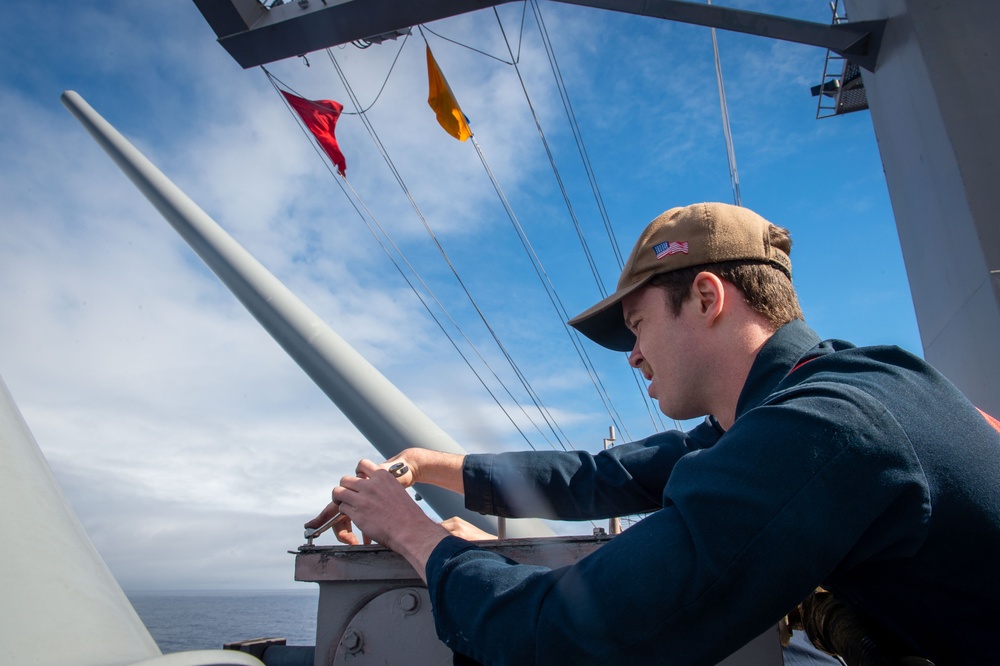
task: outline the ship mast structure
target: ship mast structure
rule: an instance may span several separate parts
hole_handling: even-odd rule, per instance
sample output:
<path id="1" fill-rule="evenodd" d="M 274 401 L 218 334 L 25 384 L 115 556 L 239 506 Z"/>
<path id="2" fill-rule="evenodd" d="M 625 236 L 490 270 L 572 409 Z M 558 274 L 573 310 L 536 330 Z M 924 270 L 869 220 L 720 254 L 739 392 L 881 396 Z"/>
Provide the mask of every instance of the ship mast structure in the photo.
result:
<path id="1" fill-rule="evenodd" d="M 556 0 L 565 3 L 701 25 L 827 48 L 862 68 L 865 89 L 887 181 L 925 358 L 948 377 L 979 407 L 993 414 L 1000 414 L 1000 356 L 994 348 L 1000 336 L 1000 189 L 994 183 L 1000 152 L 1000 132 L 996 131 L 995 114 L 1000 105 L 1000 54 L 995 46 L 994 26 L 1000 25 L 1000 5 L 992 0 L 962 0 L 950 4 L 923 0 L 844 0 L 852 22 L 829 25 L 680 0 Z M 501 4 L 512 0 L 425 0 L 417 3 L 394 0 L 298 0 L 268 8 L 256 0 L 193 0 L 225 48 L 242 67 L 248 68 L 360 39 L 378 42 L 414 25 Z M 843 243 L 865 242 L 864 238 L 844 238 Z M 838 206 L 836 199 L 817 205 Z"/>

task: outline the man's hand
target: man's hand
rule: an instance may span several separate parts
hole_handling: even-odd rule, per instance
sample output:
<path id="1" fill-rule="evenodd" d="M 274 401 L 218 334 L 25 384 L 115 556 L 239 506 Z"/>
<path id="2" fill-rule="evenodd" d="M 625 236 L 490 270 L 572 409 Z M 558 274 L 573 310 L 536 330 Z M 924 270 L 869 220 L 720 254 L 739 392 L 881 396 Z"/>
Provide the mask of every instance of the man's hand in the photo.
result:
<path id="1" fill-rule="evenodd" d="M 375 541 L 403 555 L 423 579 L 427 560 L 434 547 L 450 532 L 426 516 L 404 489 L 416 483 L 428 483 L 460 493 L 464 490 L 463 470 L 464 456 L 416 448 L 409 448 L 379 466 L 368 460 L 359 461 L 355 477 L 344 477 L 333 491 L 333 501 L 315 518 L 305 524 L 305 528 L 318 528 L 339 513 L 344 514 L 335 521 L 332 528 L 338 541 L 350 545 L 359 545 L 359 540 L 352 530 L 352 523 L 361 530 L 364 543 Z M 492 538 L 467 523 L 456 523 L 445 520 L 447 528 L 456 530 L 456 535 L 471 539 Z M 397 478 L 387 470 L 396 463 L 404 463 L 409 470 Z"/>
<path id="2" fill-rule="evenodd" d="M 496 540 L 498 537 L 475 526 L 463 519 L 456 516 L 443 521 L 441 524 L 450 534 L 469 541 Z"/>
<path id="3" fill-rule="evenodd" d="M 404 490 L 403 484 L 408 473 L 398 478 L 387 471 L 388 465 L 380 466 L 369 460 L 363 459 L 358 463 L 356 476 L 347 476 L 342 478 L 338 487 L 333 490 L 333 504 L 361 530 L 367 544 L 372 540 L 389 547 L 398 522 L 406 520 L 429 519 Z"/>
<path id="4" fill-rule="evenodd" d="M 412 499 L 401 484 L 413 479 L 408 473 L 396 479 L 386 468 L 396 459 L 380 466 L 369 460 L 362 460 L 358 463 L 357 476 L 341 478 L 341 485 L 333 490 L 333 502 L 316 518 L 306 523 L 306 527 L 319 526 L 339 511 L 344 513 L 345 521 L 334 523 L 338 540 L 353 545 L 358 543 L 358 539 L 350 530 L 352 521 L 362 531 L 365 544 L 373 540 L 403 555 L 424 579 L 427 559 L 434 548 L 448 533 L 446 529 L 431 520 Z"/>
<path id="5" fill-rule="evenodd" d="M 349 545 L 358 545 L 358 540 L 351 528 L 351 522 L 348 516 L 342 512 L 339 501 L 334 498 L 332 502 L 315 518 L 307 522 L 304 526 L 307 530 L 312 529 L 328 529 L 332 528 L 338 540 Z M 382 469 L 386 469 L 397 479 L 408 474 L 409 470 L 405 463 L 389 461 L 381 465 Z M 412 477 L 400 481 L 406 488 L 410 485 Z M 360 470 L 356 470 L 356 476 L 361 477 L 366 476 Z M 370 538 L 365 538 L 364 542 L 366 545 L 372 542 Z"/>
<path id="6" fill-rule="evenodd" d="M 359 540 L 352 530 L 352 524 L 350 518 L 346 515 L 341 515 L 334 523 L 330 529 L 335 535 L 339 542 L 349 545 L 359 545 Z M 341 512 L 340 504 L 335 501 L 331 501 L 322 511 L 318 516 L 304 524 L 305 529 L 315 529 L 320 527 L 336 515 Z M 365 539 L 365 544 L 370 543 L 370 539 Z"/>
<path id="7" fill-rule="evenodd" d="M 405 463 L 409 469 L 409 473 L 402 476 L 398 479 L 405 487 L 409 487 L 416 483 L 425 483 L 447 489 L 462 494 L 464 490 L 464 481 L 462 472 L 465 455 L 448 453 L 419 448 L 410 448 L 404 450 L 380 466 L 387 469 L 393 464 L 400 462 Z"/>

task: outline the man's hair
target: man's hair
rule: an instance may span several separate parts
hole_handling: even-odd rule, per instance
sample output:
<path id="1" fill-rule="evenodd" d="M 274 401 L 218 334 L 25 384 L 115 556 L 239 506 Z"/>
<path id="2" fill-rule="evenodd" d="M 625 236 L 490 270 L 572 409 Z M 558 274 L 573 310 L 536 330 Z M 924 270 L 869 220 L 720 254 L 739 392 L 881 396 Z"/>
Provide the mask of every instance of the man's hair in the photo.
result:
<path id="1" fill-rule="evenodd" d="M 701 272 L 709 272 L 734 285 L 742 294 L 749 307 L 770 323 L 775 330 L 795 319 L 804 319 L 790 276 L 775 266 L 762 261 L 744 261 L 739 260 L 697 265 L 660 274 L 652 278 L 648 284 L 663 289 L 667 302 L 671 307 L 675 316 L 679 315 L 683 305 L 692 295 L 691 287 L 695 277 Z M 788 230 L 773 224 L 769 230 L 769 243 L 789 255 L 792 243 Z"/>

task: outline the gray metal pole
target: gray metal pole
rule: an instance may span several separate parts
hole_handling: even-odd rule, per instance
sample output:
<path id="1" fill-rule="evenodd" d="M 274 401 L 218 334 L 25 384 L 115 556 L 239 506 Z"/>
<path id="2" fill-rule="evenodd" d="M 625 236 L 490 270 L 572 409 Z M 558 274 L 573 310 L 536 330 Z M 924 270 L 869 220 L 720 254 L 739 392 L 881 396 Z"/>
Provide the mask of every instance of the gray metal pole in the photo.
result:
<path id="1" fill-rule="evenodd" d="M 67 90 L 60 99 L 136 186 L 266 330 L 386 459 L 411 446 L 458 454 L 466 453 L 458 444 L 280 282 L 76 93 Z M 417 490 L 440 517 L 459 516 L 482 529 L 496 534 L 496 519 L 466 510 L 461 496 L 437 487 L 418 484 Z M 543 522 L 532 520 L 508 521 L 508 536 L 539 536 L 553 534 Z"/>

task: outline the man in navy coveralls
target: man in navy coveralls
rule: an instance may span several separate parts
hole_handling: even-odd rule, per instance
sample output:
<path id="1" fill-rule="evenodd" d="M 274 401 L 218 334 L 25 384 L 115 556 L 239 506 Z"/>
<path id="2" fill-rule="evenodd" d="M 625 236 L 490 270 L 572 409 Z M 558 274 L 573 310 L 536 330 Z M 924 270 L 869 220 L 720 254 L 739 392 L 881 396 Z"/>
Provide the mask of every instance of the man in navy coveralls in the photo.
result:
<path id="1" fill-rule="evenodd" d="M 879 642 L 894 654 L 920 656 L 941 665 L 995 663 L 1000 606 L 1000 431 L 962 393 L 924 361 L 895 347 L 857 348 L 843 341 L 823 341 L 804 323 L 791 281 L 789 234 L 747 209 L 721 204 L 697 204 L 665 212 L 644 230 L 626 264 L 616 292 L 569 323 L 610 350 L 630 351 L 629 362 L 649 380 L 648 393 L 671 419 L 708 418 L 690 432 L 669 431 L 601 453 L 551 452 L 458 456 L 411 448 L 381 466 L 366 460 L 332 492 L 334 501 L 309 527 L 342 510 L 338 539 L 357 544 L 351 521 L 368 537 L 402 554 L 427 581 L 439 637 L 452 648 L 486 664 L 713 664 L 777 622 L 820 585 L 864 619 Z M 653 512 L 576 565 L 558 569 L 521 565 L 479 548 L 429 519 L 402 489 L 419 480 L 463 493 L 467 507 L 486 514 L 581 519 Z M 411 471 L 397 480 L 384 468 L 401 459 Z M 542 495 L 546 506 L 526 506 L 524 497 Z"/>

